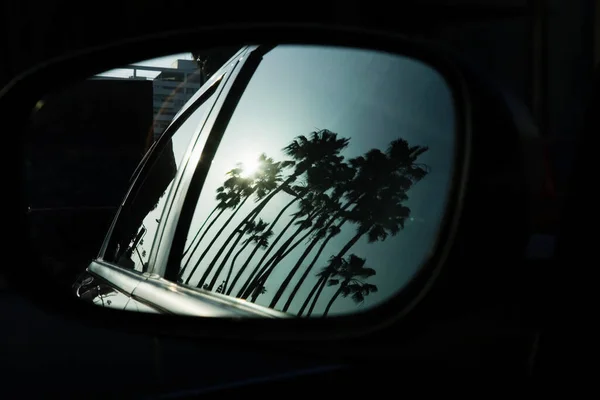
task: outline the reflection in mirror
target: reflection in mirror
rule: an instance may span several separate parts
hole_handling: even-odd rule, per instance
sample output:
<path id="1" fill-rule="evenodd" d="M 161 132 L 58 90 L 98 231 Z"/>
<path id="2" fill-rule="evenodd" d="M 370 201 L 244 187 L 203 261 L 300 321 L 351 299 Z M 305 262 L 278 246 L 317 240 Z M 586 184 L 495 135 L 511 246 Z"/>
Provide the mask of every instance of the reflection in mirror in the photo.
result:
<path id="1" fill-rule="evenodd" d="M 256 304 L 300 316 L 320 316 L 351 313 L 371 307 L 395 295 L 404 287 L 427 258 L 437 237 L 452 177 L 454 144 L 454 109 L 451 92 L 441 75 L 423 63 L 399 56 L 354 49 L 280 45 L 265 55 L 239 102 L 224 133 L 198 200 L 180 263 L 178 278 L 182 284 L 240 298 Z"/>
<path id="2" fill-rule="evenodd" d="M 94 250 L 75 269 L 78 274 L 101 249 L 99 258 L 84 273 L 104 281 L 120 296 L 129 297 L 144 305 L 135 310 L 211 316 L 256 317 L 320 317 L 363 312 L 397 295 L 431 256 L 445 212 L 454 171 L 455 133 L 455 111 L 451 89 L 438 71 L 419 60 L 399 55 L 358 49 L 317 46 L 278 45 L 265 51 L 259 46 L 184 53 L 138 63 L 102 73 L 81 84 L 89 99 L 95 97 L 91 82 L 111 85 L 112 96 L 94 98 L 92 105 L 66 119 L 92 120 L 83 131 L 91 138 L 81 139 L 78 150 L 88 148 L 93 156 L 80 158 L 77 168 L 92 185 L 84 191 L 86 200 L 104 198 L 111 212 L 103 214 L 104 229 L 94 229 Z M 39 136 L 64 129 L 57 110 L 43 116 L 44 104 L 32 125 Z M 231 86 L 248 77 L 245 87 L 230 116 L 222 104 L 232 93 Z M 138 99 L 120 100 L 119 110 L 110 107 L 113 100 L 138 85 Z M 110 306 L 133 311 L 132 303 L 126 299 Z M 137 167 L 120 168 L 117 163 L 136 158 Z M 106 308 L 101 292 L 87 300 Z M 206 142 L 218 145 L 214 153 L 204 148 Z M 61 152 L 74 147 L 70 142 L 61 142 Z M 67 89 L 57 97 L 64 100 L 71 92 Z M 215 126 L 217 116 L 228 123 Z M 131 86 L 117 93 L 118 84 Z M 86 201 L 71 199 L 79 207 Z M 73 236 L 85 231 L 79 226 Z"/>

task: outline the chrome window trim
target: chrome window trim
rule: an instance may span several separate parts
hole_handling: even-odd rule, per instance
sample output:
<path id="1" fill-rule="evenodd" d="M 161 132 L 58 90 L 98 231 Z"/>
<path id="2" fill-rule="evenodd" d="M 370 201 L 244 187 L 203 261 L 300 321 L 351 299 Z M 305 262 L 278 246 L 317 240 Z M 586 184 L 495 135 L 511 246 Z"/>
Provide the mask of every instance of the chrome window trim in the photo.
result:
<path id="1" fill-rule="evenodd" d="M 196 93 L 180 111 L 170 124 L 159 140 L 161 140 L 169 130 L 173 126 L 182 118 L 189 118 L 190 114 L 184 113 L 190 108 L 194 106 L 195 102 L 207 92 L 221 79 L 220 86 L 215 93 L 215 102 L 211 110 L 204 121 L 206 123 L 222 92 L 227 80 L 229 72 L 233 69 L 234 65 L 230 63 L 225 65 L 214 74 Z M 112 221 L 98 254 L 98 260 L 103 258 L 123 208 L 129 199 L 132 190 L 141 176 L 147 172 L 146 163 L 151 152 L 157 151 L 156 141 L 143 158 L 137 171 L 137 175 L 132 178 L 128 189 Z M 182 166 L 178 171 L 173 181 L 176 182 L 177 176 L 185 167 L 189 158 L 190 151 L 194 146 L 192 144 L 200 133 L 200 130 L 192 136 L 188 149 L 182 160 Z M 170 208 L 169 197 L 165 204 L 165 209 Z M 149 266 L 152 261 L 152 256 L 153 246 L 149 259 Z M 161 231 L 162 222 L 158 227 L 158 232 Z"/>
<path id="2" fill-rule="evenodd" d="M 159 228 L 157 235 L 160 239 L 152 249 L 149 259 L 149 271 L 159 276 L 164 276 L 169 258 L 171 247 L 177 227 L 182 208 L 194 174 L 203 152 L 210 133 L 212 130 L 216 118 L 220 115 L 223 104 L 227 98 L 230 90 L 244 64 L 247 59 L 247 54 L 253 51 L 256 46 L 251 46 L 246 48 L 239 56 L 236 61 L 229 66 L 233 69 L 228 74 L 211 113 L 208 116 L 201 131 L 196 136 L 195 141 L 191 155 L 184 168 L 178 171 L 178 181 L 177 190 L 173 191 L 173 197 L 169 199 L 168 213 L 161 216 L 161 221 L 165 221 Z"/>
<path id="3" fill-rule="evenodd" d="M 87 271 L 103 279 L 120 291 L 128 295 L 131 295 L 139 284 L 145 280 L 148 276 L 135 271 L 119 267 L 99 260 L 96 260 L 91 262 L 87 269 Z"/>
<path id="4" fill-rule="evenodd" d="M 177 284 L 156 276 L 152 276 L 141 282 L 135 289 L 132 297 L 152 306 L 173 314 L 201 317 L 226 318 L 246 318 L 250 317 L 261 318 L 292 318 L 292 315 L 267 308 L 239 299 Z"/>
<path id="5" fill-rule="evenodd" d="M 147 273 L 140 273 L 100 261 L 94 261 L 88 266 L 87 271 L 101 278 L 117 290 L 128 296 L 133 300 L 141 303 L 160 312 L 200 317 L 243 318 L 253 317 L 260 318 L 293 318 L 293 315 L 257 305 L 248 301 L 214 293 L 173 283 L 155 275 Z"/>
<path id="6" fill-rule="evenodd" d="M 194 103 L 201 97 L 204 92 L 206 92 L 203 87 L 209 87 L 213 84 L 218 80 L 222 78 L 225 73 L 229 72 L 233 67 L 233 65 L 246 50 L 243 46 L 240 50 L 219 68 L 201 87 L 186 103 L 176 114 L 173 119 L 169 126 L 176 120 Z"/>
<path id="7" fill-rule="evenodd" d="M 148 266 L 147 271 L 151 273 L 156 273 L 156 255 L 161 242 L 165 226 L 168 226 L 168 216 L 173 205 L 173 199 L 176 197 L 180 187 L 181 178 L 188 166 L 199 138 L 206 126 L 212 127 L 211 119 L 211 115 L 220 113 L 219 99 L 223 96 L 223 92 L 225 91 L 231 75 L 231 71 L 223 73 L 221 83 L 214 95 L 214 101 L 211 107 L 207 112 L 206 117 L 194 128 L 194 132 L 191 136 L 189 144 L 182 158 L 180 167 L 177 170 L 165 201 L 165 206 L 160 215 L 160 222 L 157 227 L 157 231 L 150 249 L 150 253 L 148 259 Z M 194 110 L 187 115 L 189 119 L 204 103 L 197 105 Z M 178 130 L 186 121 L 185 119 L 181 124 L 173 133 L 174 136 Z"/>

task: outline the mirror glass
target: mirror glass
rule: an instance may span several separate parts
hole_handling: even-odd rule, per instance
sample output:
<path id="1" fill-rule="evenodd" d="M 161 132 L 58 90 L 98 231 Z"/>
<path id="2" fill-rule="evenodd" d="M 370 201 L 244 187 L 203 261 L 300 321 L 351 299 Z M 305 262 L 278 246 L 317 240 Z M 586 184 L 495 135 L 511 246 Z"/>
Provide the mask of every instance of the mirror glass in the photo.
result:
<path id="1" fill-rule="evenodd" d="M 450 87 L 440 73 L 422 61 L 404 56 L 361 49 L 317 46 L 279 45 L 223 48 L 181 53 L 125 65 L 78 82 L 40 99 L 32 115 L 29 139 L 28 166 L 31 234 L 45 269 L 56 277 L 56 284 L 99 306 L 142 312 L 163 312 L 212 317 L 324 317 L 364 312 L 399 294 L 431 256 L 438 237 L 453 179 L 456 138 L 456 111 Z"/>

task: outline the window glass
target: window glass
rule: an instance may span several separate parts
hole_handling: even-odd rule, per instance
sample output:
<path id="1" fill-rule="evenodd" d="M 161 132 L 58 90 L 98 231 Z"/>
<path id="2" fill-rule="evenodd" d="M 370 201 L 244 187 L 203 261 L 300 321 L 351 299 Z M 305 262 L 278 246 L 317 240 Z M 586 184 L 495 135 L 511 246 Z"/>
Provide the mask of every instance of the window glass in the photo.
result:
<path id="1" fill-rule="evenodd" d="M 200 194 L 180 262 L 179 283 L 236 297 L 301 316 L 356 312 L 359 307 L 370 307 L 391 297 L 410 280 L 431 251 L 438 233 L 452 177 L 454 149 L 455 120 L 452 94 L 443 77 L 432 68 L 418 61 L 389 54 L 354 49 L 302 46 L 279 46 L 266 54 L 244 93 L 227 127 Z"/>
<path id="2" fill-rule="evenodd" d="M 174 177 L 184 161 L 184 157 L 193 136 L 200 128 L 215 100 L 215 91 L 218 81 L 209 90 L 208 97 L 183 123 L 169 139 L 165 138 L 164 147 L 157 149 L 160 153 L 147 172 L 140 175 L 141 183 L 123 208 L 120 213 L 118 222 L 104 257 L 106 261 L 114 262 L 121 266 L 143 272 L 147 270 L 149 257 L 169 192 L 172 186 Z"/>

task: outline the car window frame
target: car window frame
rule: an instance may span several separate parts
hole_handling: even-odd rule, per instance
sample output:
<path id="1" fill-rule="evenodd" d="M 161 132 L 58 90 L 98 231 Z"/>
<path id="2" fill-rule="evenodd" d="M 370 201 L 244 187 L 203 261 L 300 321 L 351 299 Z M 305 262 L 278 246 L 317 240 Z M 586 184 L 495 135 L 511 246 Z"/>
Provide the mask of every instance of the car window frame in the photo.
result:
<path id="1" fill-rule="evenodd" d="M 173 284 L 180 285 L 174 277 L 173 271 L 178 270 L 179 262 L 173 254 L 173 244 L 178 244 L 182 246 L 179 233 L 183 230 L 187 230 L 191 217 L 181 213 L 189 201 L 194 201 L 194 189 L 198 188 L 195 181 L 198 173 L 205 179 L 210 163 L 218 147 L 218 143 L 223 135 L 229 120 L 246 85 L 249 82 L 260 62 L 254 63 L 255 57 L 263 58 L 256 49 L 274 46 L 261 46 L 254 45 L 245 47 L 243 52 L 239 53 L 235 64 L 231 65 L 232 69 L 223 85 L 223 93 L 216 101 L 214 107 L 215 111 L 206 120 L 202 134 L 198 136 L 194 149 L 185 169 L 181 171 L 181 178 L 178 184 L 178 188 L 174 193 L 168 215 L 163 215 L 164 223 L 159 229 L 160 240 L 149 258 L 150 270 L 154 275 L 162 277 Z M 201 160 L 206 161 L 207 167 L 199 164 Z M 249 72 L 250 76 L 242 76 L 245 72 Z M 240 94 L 238 89 L 241 84 L 242 91 Z M 233 109 L 229 106 L 233 101 Z M 203 179 L 199 186 L 203 186 Z M 185 223 L 181 226 L 180 221 Z"/>
<path id="2" fill-rule="evenodd" d="M 217 106 L 220 97 L 225 95 L 224 90 L 226 82 L 235 66 L 235 63 L 228 62 L 209 79 L 188 102 L 177 115 L 158 140 L 154 144 L 140 163 L 137 173 L 131 180 L 131 184 L 118 209 L 108 230 L 99 253 L 94 261 L 99 265 L 108 265 L 123 271 L 132 272 L 141 276 L 154 275 L 153 271 L 152 258 L 160 242 L 156 240 L 167 222 L 162 217 L 172 206 L 172 198 L 182 173 L 186 168 L 191 155 L 194 151 L 198 137 L 202 135 L 211 114 L 220 112 Z M 121 219 L 121 214 L 132 199 L 132 194 L 137 193 L 155 162 L 178 129 L 207 101 L 214 97 L 213 104 L 197 127 L 197 131 L 193 134 L 187 149 L 181 161 L 181 165 L 178 169 L 173 180 L 173 184 L 168 194 L 161 216 L 161 220 L 157 228 L 157 232 L 150 251 L 147 272 L 141 272 L 122 267 L 112 261 L 105 259 L 105 255 L 111 239 Z"/>
<path id="3" fill-rule="evenodd" d="M 216 316 L 227 318 L 255 317 L 280 319 L 294 317 L 289 314 L 227 296 L 181 285 L 163 278 L 157 268 L 166 269 L 166 265 L 158 262 L 152 263 L 152 258 L 159 254 L 169 256 L 174 233 L 180 216 L 181 207 L 188 193 L 190 181 L 198 170 L 198 163 L 204 152 L 206 143 L 214 134 L 214 127 L 217 117 L 222 116 L 223 107 L 228 105 L 232 97 L 240 98 L 243 92 L 231 93 L 233 88 L 239 87 L 238 75 L 244 68 L 247 55 L 257 48 L 271 48 L 275 46 L 246 46 L 235 62 L 223 67 L 225 71 L 223 82 L 213 105 L 202 122 L 203 126 L 193 136 L 187 153 L 186 165 L 179 168 L 174 179 L 177 184 L 172 186 L 157 231 L 157 235 L 151 251 L 148 271 L 141 272 L 123 267 L 101 259 L 93 260 L 86 270 L 88 272 L 103 279 L 116 289 L 133 299 L 149 306 L 161 313 L 190 315 L 203 317 Z M 140 177 L 152 167 L 149 160 L 140 171 Z M 163 233 L 167 227 L 172 228 L 170 234 L 165 237 Z M 227 122 L 233 112 L 234 107 L 225 119 Z M 254 72 L 245 80 L 247 85 Z M 171 213 L 175 208 L 177 213 Z M 158 253 L 162 248 L 164 253 Z M 161 151 L 155 147 L 156 152 Z M 180 189 L 182 182 L 184 187 Z M 256 63 L 254 70 L 258 67 Z"/>

